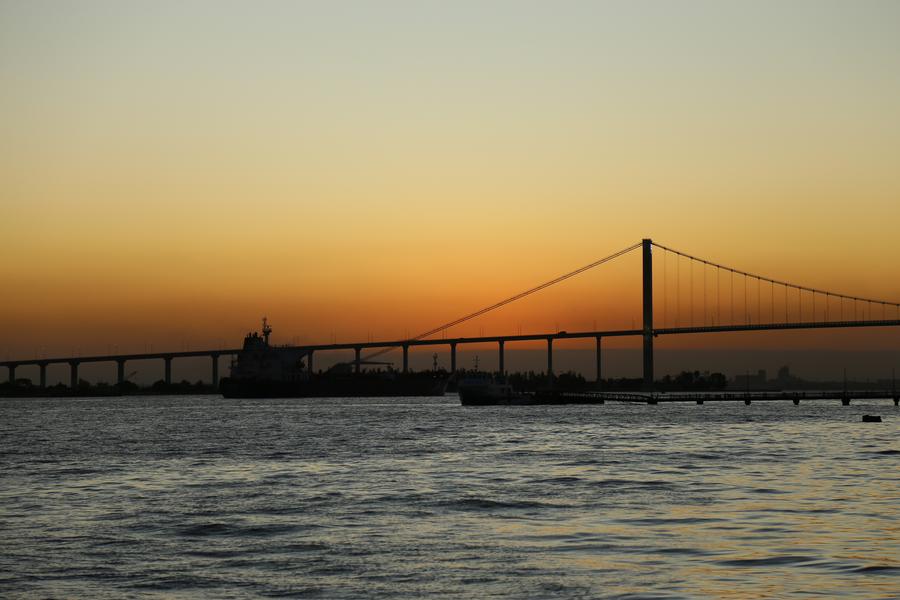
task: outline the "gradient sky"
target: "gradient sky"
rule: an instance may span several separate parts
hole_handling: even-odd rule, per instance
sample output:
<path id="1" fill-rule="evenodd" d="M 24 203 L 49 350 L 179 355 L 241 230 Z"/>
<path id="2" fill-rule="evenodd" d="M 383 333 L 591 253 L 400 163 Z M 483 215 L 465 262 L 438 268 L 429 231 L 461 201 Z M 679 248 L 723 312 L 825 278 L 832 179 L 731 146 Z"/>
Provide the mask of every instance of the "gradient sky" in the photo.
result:
<path id="1" fill-rule="evenodd" d="M 0 19 L 0 352 L 4 357 L 233 345 L 266 314 L 274 322 L 277 342 L 396 338 L 428 328 L 648 237 L 705 257 L 799 283 L 900 300 L 900 2 L 850 2 L 58 2 L 1 0 Z M 639 317 L 637 256 L 457 331 L 459 335 L 627 326 Z M 899 349 L 896 331 L 781 335 L 776 344 Z M 748 335 L 666 342 L 670 346 L 767 346 L 772 338 Z"/>

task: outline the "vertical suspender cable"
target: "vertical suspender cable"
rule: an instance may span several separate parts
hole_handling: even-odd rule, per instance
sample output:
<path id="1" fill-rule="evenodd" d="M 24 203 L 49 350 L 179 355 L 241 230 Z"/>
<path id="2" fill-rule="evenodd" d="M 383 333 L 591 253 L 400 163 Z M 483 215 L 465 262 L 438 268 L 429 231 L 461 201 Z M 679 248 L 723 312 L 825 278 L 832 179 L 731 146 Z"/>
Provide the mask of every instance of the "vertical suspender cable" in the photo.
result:
<path id="1" fill-rule="evenodd" d="M 680 262 L 681 256 L 678 254 L 676 254 L 676 315 L 675 319 L 677 328 L 680 324 L 680 280 Z"/>
<path id="2" fill-rule="evenodd" d="M 668 327 L 667 314 L 667 281 L 668 283 L 667 274 L 667 257 L 668 251 L 664 249 L 663 252 L 663 311 L 663 327 Z"/>
<path id="3" fill-rule="evenodd" d="M 748 305 L 748 279 L 746 275 L 743 276 L 744 304 L 743 308 L 745 319 L 745 324 L 749 325 L 750 319 L 750 313 Z"/>

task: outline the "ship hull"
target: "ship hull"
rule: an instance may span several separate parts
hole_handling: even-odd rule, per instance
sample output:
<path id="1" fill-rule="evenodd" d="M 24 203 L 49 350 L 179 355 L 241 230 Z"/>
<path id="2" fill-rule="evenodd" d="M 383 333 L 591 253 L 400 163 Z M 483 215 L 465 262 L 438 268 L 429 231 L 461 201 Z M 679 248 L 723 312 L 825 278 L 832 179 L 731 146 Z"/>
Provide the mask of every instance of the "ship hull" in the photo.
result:
<path id="1" fill-rule="evenodd" d="M 398 376 L 394 378 L 373 377 L 360 375 L 348 377 L 319 377 L 304 381 L 290 382 L 255 379 L 224 378 L 220 384 L 220 390 L 225 398 L 294 398 L 317 397 L 325 398 L 346 397 L 382 397 L 443 396 L 447 385 L 447 378 L 426 376 Z"/>
<path id="2" fill-rule="evenodd" d="M 489 382 L 464 382 L 457 386 L 461 404 L 467 406 L 512 405 L 533 404 L 534 396 L 514 392 L 510 386 L 496 384 Z"/>

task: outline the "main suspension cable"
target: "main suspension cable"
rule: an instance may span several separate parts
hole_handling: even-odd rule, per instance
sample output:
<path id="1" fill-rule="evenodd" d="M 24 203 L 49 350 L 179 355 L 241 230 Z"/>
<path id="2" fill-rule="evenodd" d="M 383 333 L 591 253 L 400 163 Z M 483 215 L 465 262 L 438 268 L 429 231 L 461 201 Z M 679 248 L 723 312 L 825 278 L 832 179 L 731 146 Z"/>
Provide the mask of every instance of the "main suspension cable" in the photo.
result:
<path id="1" fill-rule="evenodd" d="M 642 246 L 641 241 L 626 248 L 560 276 L 471 313 L 453 320 L 412 337 L 406 339 L 405 341 L 410 342 L 422 339 L 441 332 L 497 309 L 585 272 L 629 253 Z M 361 360 L 369 360 L 396 349 L 395 347 L 386 347 L 369 355 Z"/>
<path id="2" fill-rule="evenodd" d="M 806 291 L 812 293 L 844 298 L 850 300 L 879 304 L 886 306 L 900 307 L 900 302 L 894 302 L 882 300 L 871 299 L 837 293 L 807 286 L 800 285 L 780 280 L 759 275 L 700 258 L 658 243 L 653 241 L 654 246 L 682 257 L 708 265 L 718 267 L 743 276 L 746 278 L 755 278 L 775 284 L 793 288 L 799 291 Z"/>

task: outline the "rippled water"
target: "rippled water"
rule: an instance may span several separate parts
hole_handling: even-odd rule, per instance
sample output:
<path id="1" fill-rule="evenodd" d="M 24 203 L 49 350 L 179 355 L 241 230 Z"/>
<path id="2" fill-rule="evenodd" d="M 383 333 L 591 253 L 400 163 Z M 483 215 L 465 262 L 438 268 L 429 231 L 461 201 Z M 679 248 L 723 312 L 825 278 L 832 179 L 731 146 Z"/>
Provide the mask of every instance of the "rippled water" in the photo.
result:
<path id="1" fill-rule="evenodd" d="M 462 408 L 454 399 L 232 401 L 211 397 L 0 400 L 0 594 L 38 597 L 159 596 L 462 597 L 565 598 L 900 597 L 900 412 L 891 402 L 770 404 Z M 862 413 L 882 414 L 884 424 L 860 424 Z"/>

